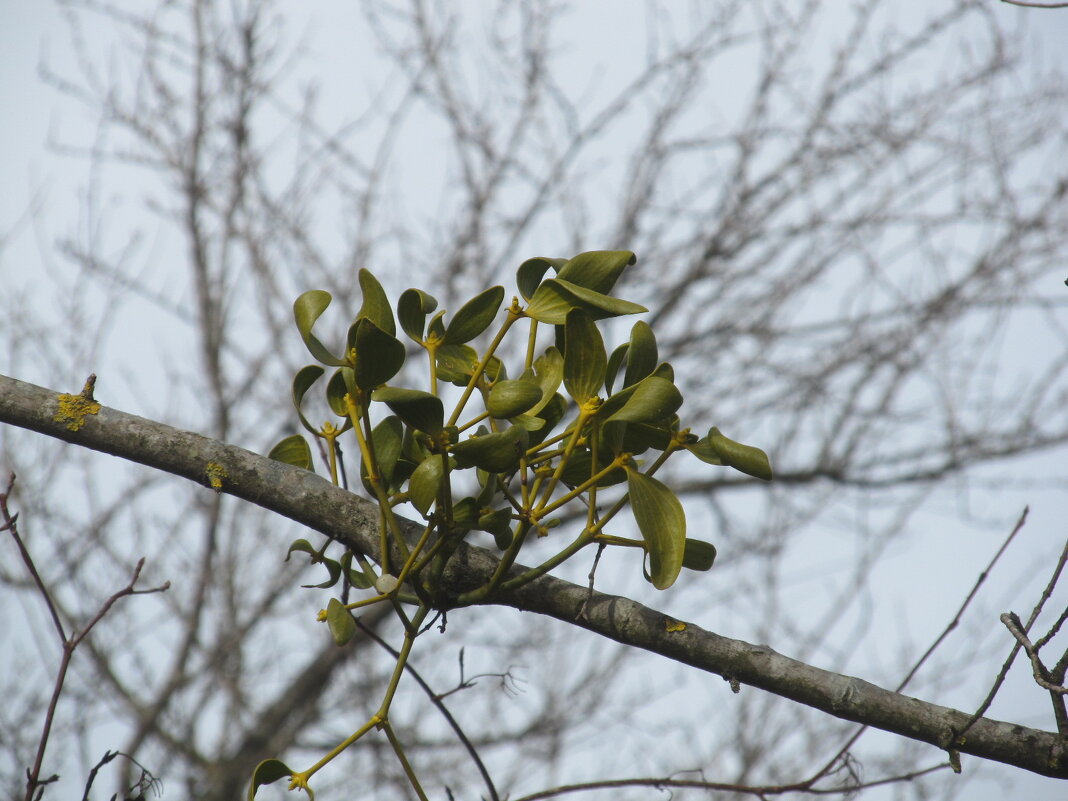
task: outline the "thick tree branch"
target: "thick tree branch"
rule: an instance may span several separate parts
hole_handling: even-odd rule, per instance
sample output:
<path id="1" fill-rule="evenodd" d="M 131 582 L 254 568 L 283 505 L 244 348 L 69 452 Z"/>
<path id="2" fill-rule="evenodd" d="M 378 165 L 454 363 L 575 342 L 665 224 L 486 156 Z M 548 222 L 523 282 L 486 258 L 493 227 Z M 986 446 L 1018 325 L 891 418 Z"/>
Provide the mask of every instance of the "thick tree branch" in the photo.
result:
<path id="1" fill-rule="evenodd" d="M 859 722 L 944 748 L 949 746 L 969 718 L 967 714 L 876 687 L 866 681 L 819 669 L 776 653 L 770 647 L 729 639 L 687 623 L 682 629 L 669 617 L 626 598 L 590 592 L 587 588 L 546 576 L 511 594 L 497 599 L 497 603 L 544 614 L 631 646 L 638 647 L 732 680 L 757 687 L 847 720 Z M 377 513 L 371 503 L 310 473 L 223 443 L 102 406 L 76 420 L 58 415 L 58 394 L 43 388 L 0 375 L 0 421 L 178 475 L 257 504 L 342 541 L 373 556 L 377 550 Z M 1068 779 L 1068 737 L 984 718 L 974 723 L 958 750 L 1048 776 Z M 449 589 L 458 593 L 486 582 L 498 561 L 492 553 L 478 547 L 463 547 L 453 557 L 446 574 Z M 413 537 L 419 527 L 408 523 Z"/>

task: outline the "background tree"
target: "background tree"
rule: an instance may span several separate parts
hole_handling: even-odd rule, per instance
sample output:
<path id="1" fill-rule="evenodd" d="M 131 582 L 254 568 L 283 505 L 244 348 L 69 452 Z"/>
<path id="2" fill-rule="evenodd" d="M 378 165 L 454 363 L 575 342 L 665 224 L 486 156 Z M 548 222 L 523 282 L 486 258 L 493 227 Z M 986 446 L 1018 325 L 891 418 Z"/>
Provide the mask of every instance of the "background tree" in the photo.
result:
<path id="1" fill-rule="evenodd" d="M 305 288 L 326 288 L 344 310 L 358 308 L 357 269 L 369 266 L 392 290 L 431 285 L 447 307 L 508 276 L 523 257 L 627 246 L 640 256 L 621 293 L 650 307 L 663 352 L 686 378 L 687 413 L 767 446 L 779 478 L 770 488 L 728 475 L 701 482 L 679 474 L 693 522 L 712 531 L 721 556 L 714 572 L 681 588 L 664 610 L 797 658 L 894 686 L 928 642 L 907 632 L 890 635 L 874 608 L 918 593 L 910 578 L 942 547 L 958 562 L 974 547 L 977 570 L 997 546 L 975 547 L 980 524 L 994 519 L 1002 536 L 1020 510 L 986 498 L 1010 476 L 1034 489 L 1064 490 L 1063 470 L 1044 476 L 1029 455 L 1062 453 L 1066 434 L 1063 266 L 1068 222 L 1064 78 L 1046 67 L 1012 14 L 967 1 L 900 11 L 900 4 L 732 3 L 612 9 L 521 2 L 461 14 L 445 4 L 371 2 L 335 11 L 304 48 L 288 5 L 168 2 L 146 15 L 135 5 L 65 2 L 71 49 L 46 61 L 45 78 L 92 132 L 59 129 L 57 148 L 90 164 L 76 220 L 30 270 L 4 253 L 6 373 L 72 391 L 94 370 L 105 403 L 263 452 L 293 425 L 287 386 L 307 356 L 291 332 L 291 301 Z M 280 559 L 293 531 L 259 509 L 3 428 L 4 463 L 15 471 L 24 529 L 65 620 L 87 614 L 147 556 L 146 581 L 173 589 L 115 608 L 87 640 L 68 685 L 68 715 L 50 753 L 81 777 L 97 759 L 101 736 L 165 777 L 167 793 L 232 799 L 264 755 L 322 750 L 375 704 L 391 658 L 367 639 L 340 650 L 308 624 L 323 600 L 295 586 L 319 577 Z M 438 693 L 466 685 L 454 709 L 502 791 L 515 796 L 561 781 L 695 771 L 708 780 L 758 784 L 794 781 L 831 757 L 853 728 L 757 691 L 730 692 L 533 616 L 477 609 L 415 663 Z M 920 674 L 910 691 L 976 707 L 1011 642 L 988 615 L 977 615 L 947 661 Z M 422 771 L 463 798 L 486 791 L 448 725 L 413 697 L 403 735 Z M 6 673 L 7 783 L 17 788 L 37 734 L 41 695 L 23 676 L 42 669 L 34 653 L 19 653 Z M 340 788 L 359 775 L 369 798 L 404 787 L 404 779 L 370 740 L 334 778 Z M 914 747 L 865 737 L 857 751 L 869 779 L 926 766 Z M 596 587 L 647 601 L 630 565 L 606 557 Z M 21 564 L 4 559 L 5 609 L 31 591 Z M 918 531 L 913 515 L 947 509 L 974 528 Z M 878 570 L 910 544 L 913 563 L 899 595 Z M 668 709 L 647 694 L 652 669 L 680 700 Z M 959 664 L 991 665 L 961 697 Z M 641 17 L 611 35 L 603 26 L 607 13 Z M 341 51 L 326 71 L 309 50 Z M 1057 544 L 1040 543 L 1034 558 L 1052 564 Z M 921 780 L 899 793 L 950 792 Z M 948 592 L 938 630 L 963 594 Z M 584 585 L 588 562 L 569 576 Z"/>

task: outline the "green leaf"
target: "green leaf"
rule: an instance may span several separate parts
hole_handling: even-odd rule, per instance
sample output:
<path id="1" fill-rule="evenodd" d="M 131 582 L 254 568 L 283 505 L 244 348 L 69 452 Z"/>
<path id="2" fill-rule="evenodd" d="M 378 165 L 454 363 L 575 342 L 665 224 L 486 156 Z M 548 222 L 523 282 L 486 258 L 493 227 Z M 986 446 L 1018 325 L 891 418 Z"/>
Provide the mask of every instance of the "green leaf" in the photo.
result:
<path id="1" fill-rule="evenodd" d="M 358 589 L 367 589 L 373 586 L 371 579 L 360 569 L 351 567 L 351 563 L 353 556 L 352 551 L 347 551 L 341 556 L 340 565 L 345 574 L 348 581 L 352 586 Z"/>
<path id="2" fill-rule="evenodd" d="M 524 299 L 529 302 L 537 289 L 544 275 L 550 267 L 557 271 L 569 260 L 560 258 L 535 257 L 524 261 L 517 270 L 517 286 Z"/>
<path id="3" fill-rule="evenodd" d="M 686 538 L 683 560 L 683 567 L 696 571 L 707 571 L 712 567 L 716 556 L 716 549 L 712 544 L 701 540 Z"/>
<path id="4" fill-rule="evenodd" d="M 402 343 L 393 336 L 380 328 L 367 317 L 356 322 L 354 343 L 356 351 L 355 378 L 357 386 L 365 391 L 370 391 L 385 383 L 399 371 L 405 359 L 406 351 Z"/>
<path id="5" fill-rule="evenodd" d="M 284 561 L 288 562 L 291 555 L 294 551 L 307 553 L 311 555 L 317 555 L 318 551 L 312 546 L 308 540 L 301 538 L 294 541 L 291 544 Z"/>
<path id="6" fill-rule="evenodd" d="M 581 308 L 589 312 L 594 319 L 600 319 L 648 311 L 645 307 L 623 300 L 605 295 L 561 279 L 550 279 L 543 282 L 534 294 L 526 311 L 526 315 L 541 322 L 557 325 L 564 324 L 568 311 L 572 308 Z"/>
<path id="7" fill-rule="evenodd" d="M 310 448 L 303 435 L 297 434 L 284 439 L 275 445 L 268 454 L 268 458 L 305 469 L 311 471 L 313 470 L 312 460 Z"/>
<path id="8" fill-rule="evenodd" d="M 356 631 L 356 624 L 349 610 L 336 598 L 330 598 L 327 609 L 327 620 L 330 631 L 336 644 L 342 646 L 352 639 Z"/>
<path id="9" fill-rule="evenodd" d="M 344 366 L 347 362 L 334 356 L 312 333 L 312 327 L 331 302 L 332 297 L 328 292 L 321 290 L 311 290 L 301 294 L 294 303 L 294 317 L 299 332 L 306 346 L 315 359 L 324 364 L 334 366 Z"/>
<path id="10" fill-rule="evenodd" d="M 586 448 L 572 453 L 561 475 L 561 480 L 569 486 L 577 486 L 589 480 L 592 476 L 592 453 Z M 626 473 L 621 467 L 610 472 L 596 483 L 598 487 L 614 486 L 627 479 Z M 610 460 L 599 458 L 598 471 L 606 467 Z"/>
<path id="11" fill-rule="evenodd" d="M 625 401 L 622 406 L 605 418 L 605 422 L 631 422 L 646 423 L 660 421 L 674 414 L 682 404 L 682 395 L 672 382 L 652 375 L 633 385 L 634 390 Z"/>
<path id="12" fill-rule="evenodd" d="M 282 778 L 292 776 L 294 772 L 284 763 L 276 759 L 267 759 L 258 764 L 253 773 L 251 783 L 247 795 L 247 801 L 253 801 L 259 786 L 270 784 Z"/>
<path id="13" fill-rule="evenodd" d="M 707 437 L 708 442 L 714 452 L 719 456 L 723 463 L 749 475 L 768 481 L 772 480 L 773 476 L 771 465 L 765 452 L 758 448 L 745 445 L 729 439 L 721 434 L 718 428 L 712 426 Z"/>
<path id="14" fill-rule="evenodd" d="M 606 392 L 611 396 L 614 384 L 620 368 L 626 359 L 629 348 L 629 344 L 625 343 L 620 345 L 613 351 L 608 360 L 605 382 Z"/>
<path id="15" fill-rule="evenodd" d="M 390 387 L 383 387 L 373 392 L 372 399 L 386 403 L 388 407 L 408 425 L 435 437 L 444 429 L 444 415 L 442 401 L 435 395 L 418 390 Z"/>
<path id="16" fill-rule="evenodd" d="M 545 421 L 545 425 L 540 429 L 533 431 L 529 437 L 528 447 L 541 443 L 552 431 L 563 418 L 567 411 L 568 402 L 560 393 L 555 393 L 548 403 L 536 415 Z"/>
<path id="17" fill-rule="evenodd" d="M 381 285 L 371 272 L 361 267 L 358 277 L 363 296 L 363 302 L 360 310 L 357 315 L 357 319 L 368 319 L 380 329 L 392 336 L 396 336 L 396 327 L 391 306 L 384 290 Z"/>
<path id="18" fill-rule="evenodd" d="M 302 588 L 311 588 L 324 589 L 329 588 L 335 585 L 340 577 L 341 571 L 340 565 L 337 561 L 332 559 L 313 556 L 312 563 L 321 563 L 328 571 L 328 579 L 318 584 L 313 584 L 301 585 Z"/>
<path id="19" fill-rule="evenodd" d="M 655 336 L 650 326 L 643 321 L 637 321 L 632 328 L 627 358 L 624 386 L 629 386 L 640 381 L 653 373 L 658 364 L 658 352 Z"/>
<path id="20" fill-rule="evenodd" d="M 534 360 L 533 367 L 534 375 L 542 393 L 541 399 L 527 414 L 535 415 L 541 411 L 552 399 L 562 382 L 564 361 L 563 356 L 556 347 L 551 346 L 540 356 Z M 524 373 L 524 378 L 529 379 L 529 373 Z"/>
<path id="21" fill-rule="evenodd" d="M 663 484 L 654 478 L 644 475 L 632 466 L 627 466 L 629 498 L 633 513 L 647 547 L 650 559 L 651 581 L 657 589 L 664 590 L 674 583 L 682 567 L 685 548 L 686 521 L 683 509 L 677 497 Z"/>
<path id="22" fill-rule="evenodd" d="M 475 338 L 488 328 L 494 319 L 504 298 L 504 290 L 502 286 L 495 286 L 484 291 L 467 302 L 453 317 L 445 331 L 443 342 L 448 345 L 463 344 Z"/>
<path id="23" fill-rule="evenodd" d="M 412 288 L 402 293 L 399 299 L 397 307 L 398 317 L 402 328 L 413 341 L 422 344 L 425 325 L 427 315 L 437 309 L 437 300 L 432 296 L 420 290 Z"/>
<path id="24" fill-rule="evenodd" d="M 484 511 L 479 517 L 477 523 L 477 528 L 495 535 L 500 532 L 507 532 L 510 543 L 511 537 L 512 511 L 508 506 L 500 509 Z"/>
<path id="25" fill-rule="evenodd" d="M 431 319 L 427 327 L 427 340 L 433 339 L 439 342 L 443 339 L 445 332 L 445 328 L 443 318 L 445 314 L 444 309 L 435 314 Z"/>
<path id="26" fill-rule="evenodd" d="M 391 415 L 379 422 L 372 430 L 372 441 L 377 461 L 383 477 L 388 485 L 394 486 L 394 471 L 401 454 L 403 435 L 403 424 L 399 417 Z"/>
<path id="27" fill-rule="evenodd" d="M 581 309 L 575 308 L 567 314 L 565 326 L 565 348 L 563 369 L 564 373 L 563 382 L 570 396 L 580 405 L 597 395 L 604 382 L 607 359 L 604 344 L 599 331 L 588 313 Z"/>
<path id="28" fill-rule="evenodd" d="M 518 426 L 512 426 L 504 432 L 489 433 L 459 442 L 452 447 L 451 451 L 460 469 L 475 466 L 491 473 L 501 473 L 509 471 L 517 465 L 520 457 L 525 452 L 527 434 L 526 430 Z"/>
<path id="29" fill-rule="evenodd" d="M 467 345 L 442 345 L 435 352 L 436 362 L 439 378 L 448 381 L 462 381 L 466 384 L 478 364 L 478 355 L 474 348 Z"/>
<path id="30" fill-rule="evenodd" d="M 687 450 L 703 462 L 714 465 L 720 466 L 725 465 L 718 452 L 709 441 L 707 436 L 695 443 L 689 444 L 685 446 Z"/>
<path id="31" fill-rule="evenodd" d="M 496 382 L 490 390 L 486 405 L 486 409 L 492 417 L 501 419 L 514 417 L 530 410 L 542 399 L 542 390 L 538 385 L 527 380 L 505 380 Z"/>
<path id="32" fill-rule="evenodd" d="M 327 385 L 326 397 L 331 410 L 336 414 L 345 418 L 343 430 L 347 430 L 351 425 L 351 420 L 348 415 L 348 408 L 343 396 L 349 392 L 350 386 L 355 389 L 355 374 L 351 367 L 342 367 L 335 371 Z"/>
<path id="33" fill-rule="evenodd" d="M 292 384 L 292 400 L 302 425 L 313 434 L 317 434 L 318 430 L 308 422 L 301 409 L 303 397 L 314 383 L 325 373 L 324 369 L 318 365 L 309 365 L 300 369 L 294 377 Z"/>
<path id="34" fill-rule="evenodd" d="M 419 464 L 408 481 L 408 498 L 425 518 L 438 498 L 443 476 L 442 454 L 430 454 Z"/>
<path id="35" fill-rule="evenodd" d="M 623 270 L 637 261 L 634 252 L 625 251 L 591 251 L 578 254 L 559 269 L 557 277 L 598 293 L 607 294 L 611 291 Z"/>
<path id="36" fill-rule="evenodd" d="M 479 515 L 479 509 L 475 498 L 471 497 L 465 497 L 453 504 L 452 513 L 453 530 L 466 532 L 474 528 L 478 525 Z"/>

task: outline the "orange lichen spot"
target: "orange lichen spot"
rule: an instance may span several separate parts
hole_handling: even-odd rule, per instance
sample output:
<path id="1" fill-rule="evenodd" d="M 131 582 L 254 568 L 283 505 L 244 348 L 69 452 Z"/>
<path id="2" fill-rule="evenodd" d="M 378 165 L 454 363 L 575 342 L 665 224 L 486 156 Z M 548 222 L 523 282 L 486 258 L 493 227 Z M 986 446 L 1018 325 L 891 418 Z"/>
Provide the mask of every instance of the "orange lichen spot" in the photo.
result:
<path id="1" fill-rule="evenodd" d="M 205 473 L 210 487 L 217 492 L 221 492 L 223 485 L 223 479 L 227 477 L 227 472 L 221 464 L 213 461 L 208 463 L 205 469 Z"/>
<path id="2" fill-rule="evenodd" d="M 669 619 L 666 624 L 666 632 L 678 632 L 683 631 L 687 628 L 684 622 L 672 620 Z"/>
<path id="3" fill-rule="evenodd" d="M 95 374 L 89 376 L 81 393 L 77 395 L 72 395 L 64 393 L 57 396 L 57 411 L 53 418 L 54 422 L 66 424 L 66 428 L 71 431 L 78 431 L 84 424 L 86 415 L 99 413 L 101 406 L 92 396 L 96 378 Z"/>

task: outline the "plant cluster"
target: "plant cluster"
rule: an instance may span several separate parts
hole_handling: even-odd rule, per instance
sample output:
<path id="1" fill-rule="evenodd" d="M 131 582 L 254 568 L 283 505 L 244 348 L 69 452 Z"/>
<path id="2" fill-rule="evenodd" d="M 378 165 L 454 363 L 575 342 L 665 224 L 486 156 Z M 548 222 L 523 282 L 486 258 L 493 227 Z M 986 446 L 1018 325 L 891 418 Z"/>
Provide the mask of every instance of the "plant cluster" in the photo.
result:
<path id="1" fill-rule="evenodd" d="M 336 560 L 326 556 L 329 540 L 318 549 L 302 538 L 288 552 L 304 552 L 330 572 L 324 588 L 341 579 L 372 594 L 348 605 L 334 597 L 320 614 L 340 646 L 355 635 L 353 611 L 377 603 L 391 603 L 404 628 L 404 641 L 381 706 L 362 727 L 306 771 L 296 772 L 274 758 L 258 765 L 248 795 L 251 801 L 258 787 L 289 775 L 292 788 L 306 789 L 312 775 L 371 729 L 384 730 L 419 798 L 426 797 L 389 722 L 389 709 L 411 648 L 430 613 L 489 601 L 541 577 L 589 545 L 635 548 L 643 552 L 643 574 L 659 590 L 672 586 L 683 568 L 708 571 L 717 555 L 712 543 L 686 537 L 686 516 L 676 495 L 654 476 L 669 457 L 681 452 L 770 481 L 771 467 L 764 451 L 728 439 L 713 427 L 701 438 L 683 426 L 677 413 L 683 402 L 671 364 L 659 360 L 655 333 L 644 321 L 634 323 L 628 340 L 608 354 L 597 321 L 648 311 L 642 306 L 610 295 L 622 272 L 636 261 L 631 251 L 593 251 L 569 259 L 533 258 L 520 265 L 516 278 L 518 293 L 499 320 L 506 291 L 498 285 L 479 293 L 448 318 L 433 296 L 414 287 L 400 294 L 395 313 L 379 281 L 366 269 L 358 273 L 364 302 L 347 332 L 345 352 L 336 356 L 311 330 L 332 299 L 321 289 L 303 293 L 293 305 L 298 332 L 317 363 L 300 369 L 292 382 L 293 401 L 302 425 L 325 446 L 331 481 L 340 485 L 344 470 L 337 441 L 351 431 L 359 447 L 361 483 L 378 507 L 380 545 L 376 565 L 365 554 L 348 552 Z M 441 581 L 446 562 L 472 532 L 488 532 L 500 553 L 499 564 L 484 586 L 451 595 Z M 585 519 L 580 531 L 551 556 L 532 568 L 516 568 L 517 557 L 531 537 L 545 538 L 570 515 Z M 424 389 L 389 384 L 400 372 L 409 350 L 397 335 L 397 322 L 405 335 L 426 353 L 427 377 Z M 338 419 L 315 427 L 302 412 L 304 397 L 329 368 L 335 368 L 325 387 L 326 402 Z M 312 470 L 312 450 L 303 434 L 285 438 L 270 452 L 270 457 Z M 501 355 L 506 336 L 526 328 L 525 358 L 512 379 Z M 405 536 L 395 510 L 406 503 L 425 521 L 421 535 L 412 543 Z M 610 534 L 608 528 L 626 506 L 632 511 L 641 539 Z M 470 345 L 500 321 L 484 351 Z M 541 332 L 553 335 L 553 344 L 540 347 Z"/>

